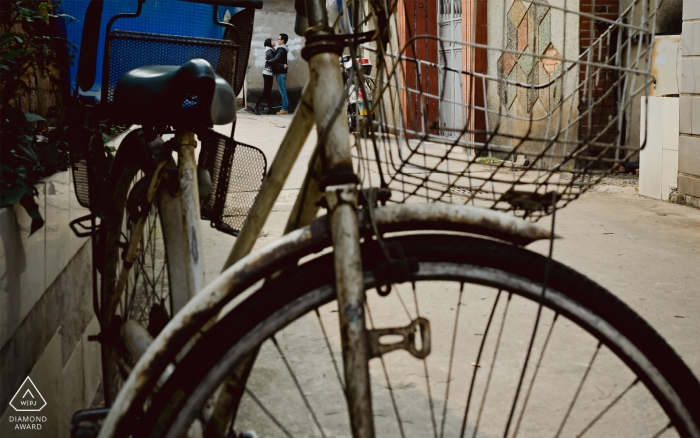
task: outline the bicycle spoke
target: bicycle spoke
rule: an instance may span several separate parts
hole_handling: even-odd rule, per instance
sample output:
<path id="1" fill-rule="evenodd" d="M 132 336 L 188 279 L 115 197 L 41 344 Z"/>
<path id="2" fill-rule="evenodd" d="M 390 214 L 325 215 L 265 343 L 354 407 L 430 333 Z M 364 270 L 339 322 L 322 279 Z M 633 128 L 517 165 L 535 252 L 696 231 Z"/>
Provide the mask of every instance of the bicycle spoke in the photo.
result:
<path id="1" fill-rule="evenodd" d="M 426 358 L 422 359 L 425 376 L 427 393 L 431 416 L 431 420 L 433 428 L 434 437 L 437 438 L 437 426 L 436 422 L 434 404 L 431 392 L 429 373 Z M 416 289 L 414 281 L 412 284 L 412 288 L 416 312 L 417 316 L 420 317 L 419 305 L 418 302 Z"/>
<path id="2" fill-rule="evenodd" d="M 502 335 L 511 298 L 513 294 L 509 294 L 504 310 L 500 328 L 494 349 L 494 351 L 483 395 L 472 437 L 476 437 L 481 417 L 484 407 L 493 372 Z"/>
<path id="3" fill-rule="evenodd" d="M 583 436 L 590 428 L 594 426 L 596 422 L 605 415 L 619 400 L 623 398 L 626 393 L 636 385 L 640 381 L 637 377 L 635 380 L 604 409 L 578 434 L 576 436 L 577 438 Z"/>
<path id="4" fill-rule="evenodd" d="M 380 356 L 379 358 L 382 365 L 384 375 L 391 400 L 399 428 L 400 433 L 402 438 L 405 438 L 405 435 L 403 427 L 403 423 L 399 412 L 394 393 L 388 373 L 385 361 L 383 356 Z M 370 329 L 374 329 L 374 325 L 373 320 L 369 306 L 366 303 L 366 311 L 368 316 L 368 320 L 370 324 Z"/>
<path id="5" fill-rule="evenodd" d="M 657 433 L 652 436 L 652 438 L 657 438 L 659 437 L 668 430 L 672 428 L 673 425 L 672 422 L 669 422 L 669 423 L 660 429 Z"/>
<path id="6" fill-rule="evenodd" d="M 514 438 L 517 437 L 519 430 L 527 405 L 533 387 L 544 356 L 546 350 L 555 324 L 558 319 L 558 314 L 554 314 L 552 321 L 543 346 L 535 369 L 527 391 L 525 397 L 524 401 L 523 406 L 520 412 L 514 433 Z"/>
<path id="7" fill-rule="evenodd" d="M 464 286 L 464 283 L 461 283 L 456 311 L 455 320 L 453 331 L 453 337 L 450 354 L 447 379 L 447 386 L 445 392 L 445 396 L 443 404 L 443 412 L 440 429 L 440 438 L 443 438 L 446 417 L 447 409 L 447 405 L 449 397 L 449 392 L 451 381 L 452 370 L 458 323 L 461 304 Z"/>
<path id="8" fill-rule="evenodd" d="M 595 360 L 602 344 L 599 342 L 595 350 L 587 368 L 578 387 L 570 404 L 559 428 L 555 436 L 558 437 L 561 433 L 570 414 L 584 384 Z"/>
<path id="9" fill-rule="evenodd" d="M 318 308 L 316 308 L 315 311 L 323 333 L 325 342 L 334 367 L 339 384 L 344 394 L 345 391 L 345 386 L 340 373 L 339 368 L 329 341 L 326 330 L 320 315 Z"/>
<path id="10" fill-rule="evenodd" d="M 260 401 L 246 385 L 244 389 L 247 395 L 249 395 L 258 406 L 287 437 L 294 437 L 284 427 L 278 419 L 267 409 L 265 407 Z"/>
<path id="11" fill-rule="evenodd" d="M 487 336 L 489 332 L 492 320 L 502 292 L 500 289 L 497 294 L 489 316 L 477 355 L 476 362 L 473 364 L 474 370 L 470 384 L 470 387 L 467 395 L 467 399 L 460 433 L 460 437 L 464 437 L 466 429 L 466 422 L 475 383 L 476 376 L 479 369 L 479 364 Z"/>
<path id="12" fill-rule="evenodd" d="M 271 339 L 281 356 L 283 361 L 301 396 L 303 401 L 312 417 L 314 422 L 318 428 L 322 436 L 325 438 L 325 434 L 318 420 L 314 411 L 311 406 L 300 385 L 296 375 L 293 371 L 284 353 L 280 347 L 274 335 Z"/>

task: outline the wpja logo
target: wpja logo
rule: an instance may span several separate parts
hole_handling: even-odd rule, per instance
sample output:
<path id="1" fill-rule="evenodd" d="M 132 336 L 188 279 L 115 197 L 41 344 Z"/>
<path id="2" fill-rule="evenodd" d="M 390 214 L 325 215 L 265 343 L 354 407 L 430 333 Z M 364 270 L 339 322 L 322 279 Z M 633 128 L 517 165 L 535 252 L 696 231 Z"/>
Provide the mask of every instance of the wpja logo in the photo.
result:
<path id="1" fill-rule="evenodd" d="M 42 410 L 47 404 L 47 403 L 31 379 L 27 377 L 10 402 L 10 404 L 17 412 L 37 412 Z M 46 416 L 30 415 L 19 415 L 17 416 L 9 416 L 9 421 L 16 424 L 14 429 L 22 430 L 23 429 L 37 430 L 42 428 L 42 423 L 46 423 Z"/>

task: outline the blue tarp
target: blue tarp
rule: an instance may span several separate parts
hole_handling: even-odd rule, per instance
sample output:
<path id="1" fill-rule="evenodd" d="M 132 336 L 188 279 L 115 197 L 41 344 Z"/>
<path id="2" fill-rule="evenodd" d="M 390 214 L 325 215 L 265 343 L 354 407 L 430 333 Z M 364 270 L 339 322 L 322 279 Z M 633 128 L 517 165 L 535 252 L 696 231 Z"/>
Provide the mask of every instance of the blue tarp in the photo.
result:
<path id="1" fill-rule="evenodd" d="M 148 0 L 144 3 L 141 15 L 133 19 L 118 19 L 111 29 L 208 38 L 222 38 L 224 29 L 213 22 L 213 6 L 176 0 Z M 106 27 L 111 17 L 119 13 L 136 12 L 138 5 L 138 0 L 104 0 L 97 55 L 96 78 L 94 86 L 85 94 L 99 96 L 101 86 L 104 46 Z M 81 42 L 85 15 L 90 0 L 61 0 L 61 6 L 62 12 L 74 18 L 73 22 L 67 19 L 66 32 L 68 40 L 73 44 L 80 46 Z M 70 76 L 71 90 L 75 89 L 76 83 L 75 79 L 79 63 L 80 47 L 78 47 L 76 55 L 70 68 Z M 226 10 L 220 7 L 217 13 L 221 22 Z M 236 13 L 235 9 L 229 13 Z"/>

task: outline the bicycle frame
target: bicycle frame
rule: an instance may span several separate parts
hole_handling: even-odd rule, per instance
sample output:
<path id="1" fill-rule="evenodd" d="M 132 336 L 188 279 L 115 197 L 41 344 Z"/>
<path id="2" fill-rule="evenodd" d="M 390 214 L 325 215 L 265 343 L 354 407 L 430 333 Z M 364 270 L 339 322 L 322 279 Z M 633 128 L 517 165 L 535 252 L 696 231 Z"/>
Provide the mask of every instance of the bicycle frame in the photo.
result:
<path id="1" fill-rule="evenodd" d="M 151 179 L 146 197 L 147 206 L 157 200 L 163 219 L 163 228 L 164 240 L 169 243 L 166 248 L 167 257 L 170 261 L 169 272 L 173 314 L 179 311 L 203 286 L 203 261 L 201 257 L 200 218 L 200 207 L 197 183 L 197 166 L 194 151 L 197 144 L 194 132 L 177 132 L 174 142 L 177 146 L 179 191 L 175 197 L 162 187 L 168 159 L 160 162 Z M 145 224 L 145 216 L 139 218 L 136 224 L 133 236 L 124 258 L 124 265 L 119 275 L 118 283 L 109 303 L 103 304 L 103 321 L 107 328 L 111 323 L 112 310 L 116 306 L 125 290 L 128 277 L 134 262 Z M 122 330 L 122 336 L 127 347 L 139 359 L 153 339 L 143 330 L 129 329 L 126 325 Z"/>

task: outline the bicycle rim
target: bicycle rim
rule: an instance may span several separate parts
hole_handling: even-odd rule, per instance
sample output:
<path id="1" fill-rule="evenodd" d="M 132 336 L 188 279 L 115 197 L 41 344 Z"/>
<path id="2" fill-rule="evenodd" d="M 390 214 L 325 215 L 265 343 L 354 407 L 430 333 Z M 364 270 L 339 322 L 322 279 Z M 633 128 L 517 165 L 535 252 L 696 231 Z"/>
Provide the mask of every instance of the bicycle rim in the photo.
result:
<path id="1" fill-rule="evenodd" d="M 506 244 L 468 237 L 415 235 L 398 237 L 407 257 L 419 259 L 419 270 L 405 282 L 377 281 L 371 271 L 364 272 L 368 296 L 368 327 L 403 327 L 420 315 L 430 321 L 432 352 L 424 359 L 417 359 L 401 349 L 372 360 L 370 366 L 377 436 L 675 436 L 697 436 L 700 384 L 674 352 L 638 315 L 604 289 L 562 265 L 552 261 L 548 290 L 542 295 L 542 279 L 546 258 Z M 182 436 L 231 369 L 251 351 L 263 344 L 249 378 L 234 426 L 236 432 L 253 429 L 263 436 L 350 436 L 343 392 L 342 366 L 331 257 L 326 255 L 266 283 L 212 327 L 182 361 L 164 387 L 151 399 L 149 408 L 135 429 L 149 436 Z M 393 292 L 382 298 L 371 288 L 393 282 Z M 376 253 L 362 254 L 367 267 L 377 262 Z"/>
<path id="2" fill-rule="evenodd" d="M 108 406 L 113 401 L 132 367 L 136 362 L 127 349 L 119 332 L 119 325 L 128 320 L 136 321 L 146 329 L 154 338 L 167 323 L 172 313 L 168 266 L 158 205 L 155 201 L 145 219 L 145 224 L 135 261 L 130 271 L 126 287 L 115 307 L 102 309 L 102 321 L 107 321 L 108 331 L 111 335 L 108 339 L 102 342 L 103 372 L 103 383 L 105 391 L 105 401 Z M 146 175 L 135 165 L 128 165 L 122 170 L 113 198 L 113 217 L 120 220 L 119 226 L 112 226 L 107 232 L 105 250 L 105 270 L 103 276 L 103 294 L 102 303 L 108 303 L 110 297 L 114 292 L 118 277 L 124 266 L 123 255 L 136 227 L 136 218 L 129 219 L 127 200 L 135 184 Z"/>

